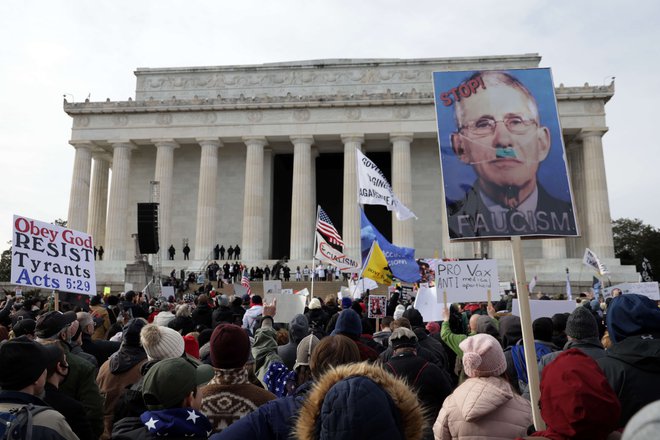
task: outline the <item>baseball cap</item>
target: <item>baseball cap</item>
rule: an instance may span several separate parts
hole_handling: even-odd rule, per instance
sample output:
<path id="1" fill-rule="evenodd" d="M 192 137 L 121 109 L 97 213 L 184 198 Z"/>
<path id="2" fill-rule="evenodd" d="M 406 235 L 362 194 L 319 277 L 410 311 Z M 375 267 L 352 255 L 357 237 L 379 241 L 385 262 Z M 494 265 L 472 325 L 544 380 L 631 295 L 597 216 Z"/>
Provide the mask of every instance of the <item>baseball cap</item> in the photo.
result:
<path id="1" fill-rule="evenodd" d="M 184 357 L 166 359 L 159 361 L 149 369 L 144 378 L 142 394 L 145 403 L 150 410 L 165 409 L 177 407 L 185 397 L 199 386 L 208 383 L 214 376 L 213 366 L 203 364 L 197 364 Z"/>
<path id="2" fill-rule="evenodd" d="M 35 333 L 36 336 L 43 339 L 47 339 L 53 337 L 73 322 L 77 320 L 76 312 L 69 312 L 63 313 L 59 311 L 50 311 L 38 317 L 36 322 Z"/>

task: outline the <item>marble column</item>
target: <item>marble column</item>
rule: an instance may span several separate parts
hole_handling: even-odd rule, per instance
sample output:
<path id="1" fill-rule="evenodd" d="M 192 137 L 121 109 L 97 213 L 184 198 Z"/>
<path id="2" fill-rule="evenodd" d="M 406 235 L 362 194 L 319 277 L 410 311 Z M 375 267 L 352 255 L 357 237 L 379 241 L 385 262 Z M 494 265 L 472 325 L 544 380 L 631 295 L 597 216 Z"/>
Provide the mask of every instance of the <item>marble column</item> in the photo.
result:
<path id="1" fill-rule="evenodd" d="M 588 229 L 586 223 L 586 217 L 585 213 L 586 207 L 586 196 L 584 186 L 583 159 L 582 144 L 577 142 L 573 142 L 567 145 L 567 158 L 571 181 L 575 209 L 579 230 L 581 236 L 573 238 L 566 238 L 568 258 L 582 258 L 587 244 Z"/>
<path id="2" fill-rule="evenodd" d="M 108 195 L 108 188 L 110 160 L 105 154 L 95 153 L 93 156 L 93 171 L 90 191 L 89 214 L 87 229 L 88 233 L 92 236 L 95 247 L 105 246 L 105 237 Z"/>
<path id="3" fill-rule="evenodd" d="M 614 258 L 614 253 L 611 220 L 603 153 L 602 136 L 607 129 L 583 129 L 580 135 L 583 141 L 583 155 L 584 165 L 583 169 L 586 198 L 586 204 L 584 210 L 588 231 L 588 246 L 600 258 Z"/>
<path id="4" fill-rule="evenodd" d="M 263 177 L 264 165 L 264 150 L 267 140 L 263 137 L 253 136 L 255 137 L 244 137 L 243 140 L 247 148 L 244 193 L 243 236 L 241 246 L 242 250 L 241 255 L 243 260 L 249 262 L 264 259 L 263 226 L 264 209 L 263 205 L 264 193 L 264 181 Z"/>
<path id="5" fill-rule="evenodd" d="M 126 245 L 130 236 L 128 225 L 128 209 L 130 164 L 131 152 L 135 147 L 131 142 L 126 141 L 111 142 L 113 150 L 112 176 L 106 225 L 106 245 L 104 258 L 111 261 L 119 261 L 126 260 L 128 255 Z"/>
<path id="6" fill-rule="evenodd" d="M 217 185 L 218 161 L 218 148 L 222 146 L 222 142 L 217 138 L 199 138 L 197 141 L 201 147 L 201 152 L 198 193 L 195 248 L 194 249 L 194 258 L 197 260 L 205 260 L 210 257 L 213 249 L 217 242 L 216 231 L 217 208 L 216 203 L 218 190 Z"/>
<path id="7" fill-rule="evenodd" d="M 173 182 L 174 154 L 174 150 L 179 147 L 178 143 L 172 139 L 151 139 L 157 149 L 154 181 L 159 182 L 159 200 L 154 202 L 159 202 L 158 213 L 158 227 L 159 249 L 160 257 L 163 262 L 168 260 L 168 249 L 171 243 L 172 205 Z"/>
<path id="8" fill-rule="evenodd" d="M 93 144 L 88 141 L 71 141 L 70 143 L 75 149 L 75 153 L 74 164 L 70 194 L 68 214 L 68 228 L 79 231 L 87 232 L 90 189 L 91 163 Z"/>
<path id="9" fill-rule="evenodd" d="M 263 240 L 264 246 L 262 251 L 264 255 L 264 258 L 279 258 L 283 256 L 272 255 L 273 214 L 273 196 L 274 192 L 273 183 L 273 149 L 267 146 L 264 149 L 264 170 L 263 177 L 264 185 L 263 208 Z"/>
<path id="10" fill-rule="evenodd" d="M 311 147 L 314 140 L 312 136 L 291 136 L 290 139 L 294 146 L 293 180 L 292 189 L 291 220 L 290 251 L 290 259 L 295 260 L 302 260 L 311 259 L 312 253 L 312 242 L 314 217 L 309 217 L 312 211 L 311 182 Z"/>
<path id="11" fill-rule="evenodd" d="M 317 195 L 316 188 L 317 190 L 316 179 L 316 160 L 319 155 L 318 147 L 312 146 L 311 153 L 310 162 L 311 184 L 311 200 L 310 213 L 312 220 L 313 224 L 313 228 L 315 228 L 315 224 L 317 211 Z M 313 243 L 309 245 L 313 247 Z M 314 240 L 314 235 L 311 239 Z M 315 249 L 312 250 L 315 252 Z"/>
<path id="12" fill-rule="evenodd" d="M 360 217 L 357 196 L 356 151 L 360 147 L 364 141 L 364 136 L 360 134 L 348 134 L 340 136 L 344 145 L 344 175 L 343 198 L 343 207 L 342 238 L 344 242 L 344 253 L 357 261 L 361 261 L 360 222 Z"/>
<path id="13" fill-rule="evenodd" d="M 413 139 L 413 133 L 392 133 L 389 138 L 392 143 L 392 188 L 394 193 L 405 206 L 412 210 L 412 188 L 411 165 L 411 158 L 410 145 Z M 414 219 L 410 219 L 403 221 L 398 220 L 395 213 L 392 211 L 392 234 L 393 244 L 407 247 L 414 248 L 414 236 L 413 231 Z"/>
<path id="14" fill-rule="evenodd" d="M 564 238 L 549 238 L 541 240 L 542 249 L 542 253 L 543 259 L 565 259 L 567 254 L 566 251 L 566 243 Z"/>

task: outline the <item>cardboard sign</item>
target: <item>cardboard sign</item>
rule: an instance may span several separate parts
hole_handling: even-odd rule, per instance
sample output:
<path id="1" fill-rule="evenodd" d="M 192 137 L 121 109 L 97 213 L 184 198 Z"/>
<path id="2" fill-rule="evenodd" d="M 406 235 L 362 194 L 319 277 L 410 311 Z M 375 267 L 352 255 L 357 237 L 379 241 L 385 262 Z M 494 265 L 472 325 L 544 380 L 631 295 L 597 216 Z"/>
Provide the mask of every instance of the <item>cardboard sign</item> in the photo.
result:
<path id="1" fill-rule="evenodd" d="M 269 294 L 265 294 L 264 303 L 270 304 L 276 299 L 276 313 L 274 317 L 274 322 L 279 323 L 290 323 L 296 314 L 303 314 L 305 308 L 306 296 L 302 295 L 295 295 Z"/>
<path id="2" fill-rule="evenodd" d="M 293 289 L 281 289 L 281 294 L 294 294 Z"/>
<path id="3" fill-rule="evenodd" d="M 467 260 L 465 261 L 448 261 L 438 263 L 436 273 L 436 287 L 439 293 L 438 302 L 442 301 L 443 292 L 446 292 L 448 302 L 452 303 L 459 302 L 467 302 L 488 301 L 488 291 L 492 292 L 499 292 L 499 283 L 497 265 L 496 260 Z"/>
<path id="4" fill-rule="evenodd" d="M 268 281 L 263 281 L 263 292 L 266 294 L 281 294 L 282 292 L 282 285 L 281 280 L 266 280 Z"/>
<path id="5" fill-rule="evenodd" d="M 96 287 L 93 238 L 88 234 L 20 216 L 13 215 L 11 283 L 35 288 L 43 288 L 88 295 L 96 295 Z"/>
<path id="6" fill-rule="evenodd" d="M 370 295 L 368 298 L 368 318 L 383 318 L 386 316 L 387 300 L 385 295 Z"/>
<path id="7" fill-rule="evenodd" d="M 164 286 L 162 287 L 161 296 L 168 298 L 171 296 L 174 296 L 174 287 L 172 286 Z"/>
<path id="8" fill-rule="evenodd" d="M 646 296 L 654 300 L 660 300 L 660 290 L 658 282 L 639 282 L 637 283 L 623 283 L 603 289 L 604 296 L 607 298 L 612 296 L 612 290 L 616 288 L 620 288 L 623 294 L 628 294 L 632 293 Z"/>
<path id="9" fill-rule="evenodd" d="M 445 305 L 442 301 L 442 298 L 438 298 L 437 291 L 435 287 L 420 288 L 417 292 L 417 294 L 414 305 L 415 309 L 419 310 L 423 318 L 424 322 L 441 321 L 443 320 L 443 312 Z"/>
<path id="10" fill-rule="evenodd" d="M 557 300 L 530 300 L 530 313 L 532 321 L 540 317 L 549 317 L 549 318 L 558 313 L 571 313 L 576 308 L 577 304 L 575 301 L 569 300 L 565 300 L 561 301 Z M 520 311 L 518 299 L 513 299 L 511 313 L 516 316 L 520 316 Z"/>

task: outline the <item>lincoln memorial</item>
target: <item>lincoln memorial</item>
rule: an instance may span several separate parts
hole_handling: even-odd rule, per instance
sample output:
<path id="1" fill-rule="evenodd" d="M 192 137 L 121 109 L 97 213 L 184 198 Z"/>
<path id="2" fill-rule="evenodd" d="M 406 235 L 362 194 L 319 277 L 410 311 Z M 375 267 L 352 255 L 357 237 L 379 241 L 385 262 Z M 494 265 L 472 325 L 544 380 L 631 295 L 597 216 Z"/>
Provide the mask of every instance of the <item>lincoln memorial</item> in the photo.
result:
<path id="1" fill-rule="evenodd" d="M 449 243 L 435 118 L 432 71 L 539 67 L 542 58 L 536 54 L 521 55 L 422 59 L 333 59 L 253 65 L 171 68 L 137 68 L 135 96 L 120 101 L 64 102 L 64 111 L 73 119 L 70 144 L 75 150 L 68 216 L 69 227 L 92 234 L 95 245 L 105 247 L 104 260 L 97 262 L 97 280 L 122 281 L 124 267 L 134 260 L 138 202 L 159 202 L 160 258 L 164 274 L 173 269 L 199 270 L 211 258 L 214 245 L 241 246 L 241 260 L 255 266 L 288 256 L 290 266 L 312 264 L 316 207 L 320 203 L 342 235 L 347 255 L 359 258 L 360 218 L 357 201 L 355 152 L 358 147 L 385 173 L 399 199 L 416 213 L 418 220 L 399 221 L 383 207 L 366 207 L 366 214 L 379 230 L 396 244 L 416 248 L 416 258 L 450 257 L 463 258 L 487 256 L 498 259 L 502 282 L 513 276 L 509 241 Z M 528 276 L 536 275 L 545 280 L 565 280 L 565 268 L 571 268 L 571 279 L 591 280 L 592 272 L 580 263 L 586 247 L 594 251 L 612 271 L 612 282 L 638 280 L 633 267 L 622 267 L 614 255 L 602 137 L 607 133 L 605 106 L 614 94 L 614 85 L 555 85 L 558 105 L 581 237 L 523 241 Z M 183 261 L 183 243 L 190 245 L 190 261 Z M 176 249 L 175 261 L 167 261 L 170 244 Z"/>

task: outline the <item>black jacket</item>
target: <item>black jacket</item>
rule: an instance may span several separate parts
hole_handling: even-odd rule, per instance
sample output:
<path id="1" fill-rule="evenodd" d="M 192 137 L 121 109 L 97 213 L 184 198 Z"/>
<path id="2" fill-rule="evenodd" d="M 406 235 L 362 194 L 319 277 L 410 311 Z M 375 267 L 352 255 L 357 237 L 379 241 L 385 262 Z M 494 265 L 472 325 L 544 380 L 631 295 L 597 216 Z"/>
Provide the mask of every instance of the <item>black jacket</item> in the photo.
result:
<path id="1" fill-rule="evenodd" d="M 81 417 L 81 414 L 84 414 L 84 408 L 81 403 L 70 397 L 60 392 L 56 387 L 49 383 L 45 383 L 45 394 L 43 399 L 46 403 L 65 417 L 66 421 L 80 440 L 90 440 L 94 439 L 90 423 L 85 417 Z"/>
<path id="2" fill-rule="evenodd" d="M 203 326 L 209 329 L 213 328 L 212 319 L 213 310 L 207 303 L 198 304 L 192 314 L 192 319 L 196 327 L 197 326 Z"/>
<path id="3" fill-rule="evenodd" d="M 614 345 L 606 352 L 606 356 L 597 361 L 618 397 L 622 406 L 620 422 L 622 428 L 636 412 L 647 404 L 660 399 L 660 334 L 651 335 L 631 336 Z"/>

